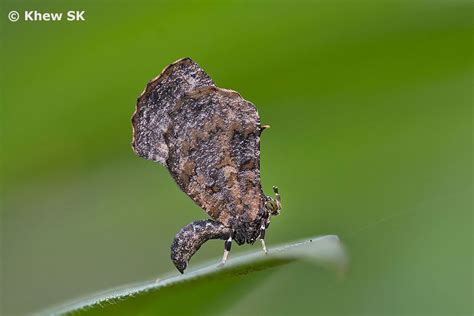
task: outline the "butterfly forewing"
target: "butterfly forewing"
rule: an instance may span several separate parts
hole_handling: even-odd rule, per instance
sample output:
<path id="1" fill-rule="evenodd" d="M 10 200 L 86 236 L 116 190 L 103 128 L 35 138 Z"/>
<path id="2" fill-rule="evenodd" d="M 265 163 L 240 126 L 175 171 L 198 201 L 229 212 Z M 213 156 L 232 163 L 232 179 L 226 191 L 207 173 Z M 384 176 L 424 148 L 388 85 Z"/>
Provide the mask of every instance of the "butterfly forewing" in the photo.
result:
<path id="1" fill-rule="evenodd" d="M 187 92 L 199 87 L 210 86 L 214 86 L 212 79 L 194 62 L 188 58 L 184 58 L 166 67 L 159 76 L 149 82 L 145 89 L 139 97 L 137 101 L 137 106 L 132 118 L 133 132 L 133 141 L 132 145 L 136 154 L 144 158 L 156 161 L 166 166 L 166 161 L 168 157 L 168 146 L 165 141 L 164 134 L 168 131 L 170 124 L 169 112 L 175 107 L 178 100 Z"/>

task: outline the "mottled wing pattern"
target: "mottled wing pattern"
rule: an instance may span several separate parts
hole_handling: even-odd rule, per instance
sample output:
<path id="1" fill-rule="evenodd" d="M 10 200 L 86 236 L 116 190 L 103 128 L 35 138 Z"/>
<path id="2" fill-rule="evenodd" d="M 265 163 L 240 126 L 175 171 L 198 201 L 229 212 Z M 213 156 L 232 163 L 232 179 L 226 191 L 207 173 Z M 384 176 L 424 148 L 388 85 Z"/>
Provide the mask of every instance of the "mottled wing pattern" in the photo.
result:
<path id="1" fill-rule="evenodd" d="M 210 86 L 214 86 L 212 79 L 195 63 L 189 58 L 184 58 L 166 67 L 159 76 L 149 82 L 137 101 L 136 110 L 132 117 L 133 133 L 133 141 L 132 146 L 137 155 L 147 159 L 156 161 L 166 166 L 166 162 L 169 150 L 164 138 L 164 134 L 170 128 L 170 119 L 168 113 L 175 107 L 178 100 L 187 92 L 199 87 Z"/>
<path id="2" fill-rule="evenodd" d="M 167 165 L 172 175 L 182 190 L 186 193 L 212 217 L 227 226 L 233 226 L 233 221 L 251 223 L 262 208 L 262 191 L 260 181 L 260 120 L 255 106 L 241 97 L 237 92 L 209 86 L 203 88 L 199 88 L 184 94 L 175 107 L 169 114 L 171 121 L 169 130 L 164 136 L 168 149 Z"/>

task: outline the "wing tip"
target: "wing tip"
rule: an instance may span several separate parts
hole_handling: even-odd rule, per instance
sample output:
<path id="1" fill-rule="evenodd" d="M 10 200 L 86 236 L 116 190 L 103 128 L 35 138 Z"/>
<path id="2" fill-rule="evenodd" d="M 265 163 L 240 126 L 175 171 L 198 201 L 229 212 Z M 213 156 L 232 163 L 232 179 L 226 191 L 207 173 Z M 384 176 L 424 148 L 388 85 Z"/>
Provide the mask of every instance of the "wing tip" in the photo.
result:
<path id="1" fill-rule="evenodd" d="M 133 150 L 135 154 L 143 158 L 151 160 L 158 161 L 156 159 L 150 158 L 146 155 L 142 154 L 138 149 L 136 145 L 137 139 L 136 141 L 137 117 L 138 113 L 140 110 L 144 97 L 150 93 L 158 83 L 171 74 L 173 70 L 177 65 L 184 64 L 197 64 L 193 61 L 191 57 L 183 57 L 168 65 L 161 71 L 159 75 L 148 81 L 148 82 L 143 90 L 137 98 L 136 103 L 135 109 L 133 113 L 131 118 L 132 130 L 132 141 L 131 145 Z M 157 161 L 161 163 L 163 162 Z"/>
<path id="2" fill-rule="evenodd" d="M 154 88 L 158 82 L 169 76 L 175 66 L 182 64 L 190 63 L 188 64 L 194 64 L 198 65 L 189 57 L 183 57 L 170 64 L 163 69 L 160 73 L 152 79 L 148 81 L 147 85 L 137 98 L 137 102 L 144 97 L 143 96 L 150 92 L 150 90 Z"/>

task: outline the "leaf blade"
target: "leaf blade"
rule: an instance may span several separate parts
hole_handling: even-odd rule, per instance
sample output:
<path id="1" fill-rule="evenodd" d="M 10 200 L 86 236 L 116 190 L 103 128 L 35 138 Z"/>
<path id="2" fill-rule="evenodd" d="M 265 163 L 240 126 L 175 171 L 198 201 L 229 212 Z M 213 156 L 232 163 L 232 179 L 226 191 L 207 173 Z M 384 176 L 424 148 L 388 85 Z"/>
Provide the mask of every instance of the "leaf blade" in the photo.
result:
<path id="1" fill-rule="evenodd" d="M 284 265 L 297 261 L 304 261 L 334 270 L 340 274 L 345 272 L 348 264 L 348 258 L 344 246 L 336 235 L 327 235 L 281 245 L 269 248 L 269 254 L 265 256 L 264 252 L 250 252 L 235 256 L 227 261 L 225 266 L 218 265 L 215 261 L 209 262 L 197 267 L 182 275 L 176 273 L 170 273 L 155 281 L 148 281 L 125 285 L 57 306 L 39 313 L 37 315 L 60 315 L 78 312 L 82 314 L 97 311 L 104 311 L 113 304 L 114 309 L 120 308 L 120 304 L 138 297 L 150 295 L 159 295 L 160 290 L 176 285 L 194 282 L 200 282 L 212 279 L 225 279 L 231 277 L 246 275 L 254 272 Z"/>

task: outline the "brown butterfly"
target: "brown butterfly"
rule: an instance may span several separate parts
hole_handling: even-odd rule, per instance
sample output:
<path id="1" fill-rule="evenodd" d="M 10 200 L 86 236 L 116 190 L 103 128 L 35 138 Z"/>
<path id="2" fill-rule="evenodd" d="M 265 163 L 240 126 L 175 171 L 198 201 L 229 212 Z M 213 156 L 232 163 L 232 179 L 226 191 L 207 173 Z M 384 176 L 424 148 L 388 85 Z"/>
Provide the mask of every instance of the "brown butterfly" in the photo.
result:
<path id="1" fill-rule="evenodd" d="M 135 153 L 141 157 L 158 162 L 166 167 L 180 188 L 203 209 L 213 219 L 195 221 L 182 228 L 177 234 L 171 246 L 171 258 L 177 269 L 183 274 L 190 259 L 203 243 L 210 239 L 225 239 L 222 263 L 226 262 L 233 240 L 240 245 L 246 243 L 253 244 L 257 238 L 261 239 L 263 250 L 267 252 L 264 240 L 265 232 L 269 225 L 271 216 L 280 214 L 281 202 L 277 187 L 273 187 L 276 199 L 264 195 L 260 181 L 260 134 L 267 126 L 261 126 L 257 110 L 253 104 L 245 100 L 235 91 L 218 88 L 204 70 L 189 58 L 183 58 L 165 68 L 159 76 L 149 82 L 144 90 L 138 98 L 136 108 L 132 118 L 133 140 L 132 146 Z"/>

